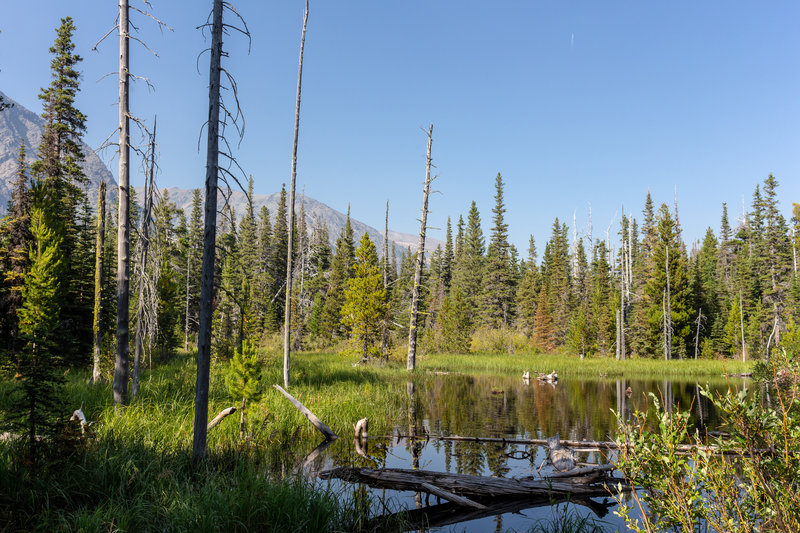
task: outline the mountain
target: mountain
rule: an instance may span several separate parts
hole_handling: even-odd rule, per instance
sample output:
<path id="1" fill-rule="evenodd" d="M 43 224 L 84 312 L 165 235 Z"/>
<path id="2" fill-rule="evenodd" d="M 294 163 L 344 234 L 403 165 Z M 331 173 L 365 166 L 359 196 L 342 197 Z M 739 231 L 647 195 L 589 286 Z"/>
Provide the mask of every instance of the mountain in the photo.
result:
<path id="1" fill-rule="evenodd" d="M 24 107 L 0 91 L 1 98 L 14 106 L 0 112 L 0 215 L 4 215 L 11 196 L 11 185 L 17 169 L 17 159 L 21 137 L 25 142 L 26 160 L 29 164 L 36 159 L 37 152 L 43 133 L 44 120 L 40 116 Z M 88 190 L 90 199 L 96 203 L 96 192 L 101 181 L 108 183 L 116 184 L 112 174 L 91 147 L 82 142 L 85 159 L 82 165 L 85 173 L 89 180 Z M 115 187 L 109 187 L 110 194 L 115 197 Z"/>
<path id="2" fill-rule="evenodd" d="M 33 162 L 43 133 L 44 119 L 0 92 L 5 101 L 14 105 L 0 113 L 0 216 L 5 214 L 11 194 L 11 185 L 17 169 L 16 161 L 21 137 L 25 140 L 27 163 Z M 309 232 L 317 221 L 323 221 L 327 224 L 332 245 L 345 225 L 346 215 L 310 197 L 304 197 Z M 101 181 L 117 185 L 111 173 L 92 148 L 83 143 L 85 160 L 82 166 L 89 180 L 88 195 L 91 202 L 95 204 L 98 185 Z M 356 242 L 366 231 L 381 254 L 383 247 L 383 232 L 351 217 Z M 398 252 L 416 249 L 417 236 L 389 230 L 389 242 L 394 242 Z M 169 188 L 168 193 L 171 200 L 188 215 L 191 210 L 192 190 Z M 267 195 L 253 195 L 253 203 L 256 214 L 263 205 L 269 209 L 270 214 L 274 219 L 280 194 L 274 193 Z M 238 218 L 246 212 L 247 199 L 245 193 L 233 191 L 229 200 Z M 433 250 L 443 242 L 428 238 L 426 242 L 426 250 Z M 108 204 L 116 202 L 116 185 L 109 188 Z M 137 187 L 137 197 L 141 199 L 143 191 Z M 295 208 L 299 212 L 301 200 L 299 196 Z M 220 194 L 219 205 L 224 205 Z"/>
<path id="3" fill-rule="evenodd" d="M 299 213 L 301 202 L 305 204 L 306 222 L 310 232 L 315 224 L 324 222 L 328 227 L 331 244 L 334 244 L 346 222 L 346 214 L 334 209 L 323 203 L 307 196 L 297 196 L 296 201 L 296 212 Z M 351 217 L 351 221 L 356 243 L 365 232 L 369 234 L 370 238 L 375 244 L 380 255 L 383 249 L 383 229 L 379 230 Z M 187 216 L 191 211 L 193 191 L 174 187 L 165 189 L 169 198 L 179 209 L 183 209 Z M 257 216 L 262 206 L 266 206 L 269 211 L 271 219 L 275 217 L 281 193 L 277 192 L 267 195 L 254 194 L 252 199 L 254 210 Z M 397 232 L 390 229 L 388 235 L 390 243 L 395 242 L 397 254 L 404 250 L 416 250 L 418 236 Z M 233 209 L 237 220 L 247 211 L 247 197 L 242 191 L 231 191 L 228 200 Z M 444 246 L 443 242 L 436 239 L 426 238 L 426 250 L 430 251 L 435 249 L 438 245 Z M 221 210 L 224 201 L 223 194 L 218 194 L 218 204 Z M 137 198 L 142 198 L 143 188 L 136 188 Z"/>

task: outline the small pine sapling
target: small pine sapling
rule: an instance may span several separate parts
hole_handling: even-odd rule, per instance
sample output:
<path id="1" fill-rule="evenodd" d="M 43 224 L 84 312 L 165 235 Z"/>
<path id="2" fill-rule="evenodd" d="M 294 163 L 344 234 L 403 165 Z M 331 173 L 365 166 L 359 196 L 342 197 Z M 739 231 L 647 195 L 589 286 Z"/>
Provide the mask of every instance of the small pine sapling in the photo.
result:
<path id="1" fill-rule="evenodd" d="M 245 414 L 247 400 L 256 400 L 261 395 L 261 389 L 259 381 L 259 368 L 257 346 L 249 341 L 244 341 L 241 349 L 237 349 L 231 361 L 226 378 L 226 382 L 229 392 L 233 398 L 237 399 L 241 398 L 240 419 L 240 438 L 244 439 L 246 431 Z"/>

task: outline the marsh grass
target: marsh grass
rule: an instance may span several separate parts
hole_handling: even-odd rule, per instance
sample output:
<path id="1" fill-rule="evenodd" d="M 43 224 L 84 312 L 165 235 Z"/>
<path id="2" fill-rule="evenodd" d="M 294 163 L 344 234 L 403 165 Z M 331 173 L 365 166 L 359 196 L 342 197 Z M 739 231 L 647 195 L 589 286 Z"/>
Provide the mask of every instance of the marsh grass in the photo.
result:
<path id="1" fill-rule="evenodd" d="M 9 530 L 132 531 L 357 531 L 370 523 L 363 496 L 355 490 L 338 497 L 329 490 L 287 473 L 321 441 L 318 432 L 271 384 L 283 382 L 281 355 L 270 349 L 261 354 L 261 399 L 247 406 L 248 438 L 241 441 L 236 416 L 227 418 L 209 434 L 208 460 L 195 467 L 190 459 L 195 379 L 195 353 L 184 353 L 142 372 L 139 396 L 124 408 L 113 406 L 110 382 L 88 385 L 89 372 L 69 372 L 66 376 L 63 407 L 65 418 L 83 402 L 87 418 L 94 423 L 79 446 L 66 449 L 47 471 L 35 477 L 28 476 L 13 441 L 0 441 L 0 522 Z M 554 369 L 563 377 L 611 375 L 672 377 L 707 376 L 747 370 L 750 366 L 728 361 L 683 361 L 580 359 L 558 355 L 429 354 L 418 359 L 418 371 L 410 376 L 401 360 L 352 367 L 352 360 L 333 353 L 296 353 L 293 357 L 291 393 L 343 438 L 352 439 L 354 421 L 367 416 L 371 434 L 387 434 L 407 416 L 407 383 L 430 379 L 435 371 L 482 375 L 521 375 L 524 370 L 548 372 Z M 229 396 L 224 377 L 228 364 L 224 361 L 212 362 L 209 402 L 211 415 L 239 402 Z M 0 413 L 7 409 L 9 382 L 0 380 Z M 402 522 L 384 528 L 403 530 Z"/>
<path id="2" fill-rule="evenodd" d="M 681 378 L 706 377 L 719 377 L 725 374 L 747 372 L 752 369 L 753 363 L 730 360 L 687 359 L 666 361 L 659 359 L 634 358 L 616 362 L 615 358 L 588 357 L 582 360 L 578 357 L 558 354 L 495 354 L 478 353 L 474 354 L 431 354 L 420 359 L 419 367 L 425 370 L 458 372 L 470 374 L 515 375 L 528 371 L 534 376 L 538 372 L 548 373 L 555 370 L 560 377 L 595 377 L 658 378 L 670 377 Z"/>

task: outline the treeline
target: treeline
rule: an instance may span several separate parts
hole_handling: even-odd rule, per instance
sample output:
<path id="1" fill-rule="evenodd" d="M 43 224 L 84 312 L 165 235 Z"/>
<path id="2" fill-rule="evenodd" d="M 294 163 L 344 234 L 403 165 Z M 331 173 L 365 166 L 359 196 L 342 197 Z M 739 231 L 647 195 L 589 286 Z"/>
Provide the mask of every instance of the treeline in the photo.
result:
<path id="1" fill-rule="evenodd" d="M 778 209 L 777 180 L 771 175 L 755 188 L 749 212 L 733 227 L 723 203 L 718 231 L 709 228 L 702 243 L 684 244 L 676 207 L 656 206 L 648 192 L 640 217 L 623 216 L 615 239 L 592 239 L 555 219 L 540 260 L 532 236 L 525 258 L 508 240 L 502 177 L 497 174 L 489 234 L 485 236 L 476 202 L 453 225 L 448 218 L 445 244 L 431 253 L 422 277 L 420 337 L 422 349 L 445 352 L 537 350 L 562 350 L 581 355 L 660 357 L 761 357 L 794 327 L 798 306 L 796 238 L 800 215 L 796 203 L 791 228 Z M 90 364 L 95 343 L 97 375 L 108 375 L 116 348 L 117 294 L 116 206 L 96 213 L 80 163 L 85 117 L 74 106 L 79 76 L 71 36 L 75 26 L 66 18 L 51 49 L 53 82 L 43 93 L 45 132 L 34 163 L 28 167 L 22 143 L 7 216 L 0 223 L 0 350 L 5 367 L 20 373 L 21 353 L 47 349 L 49 360 L 73 366 Z M 380 254 L 368 236 L 355 236 L 348 220 L 333 247 L 324 219 L 308 224 L 302 203 L 298 212 L 291 287 L 285 287 L 288 240 L 287 194 L 283 189 L 276 213 L 248 208 L 243 214 L 223 206 L 217 233 L 212 345 L 217 356 L 228 359 L 245 341 L 275 344 L 283 324 L 286 291 L 292 296 L 291 333 L 293 349 L 337 348 L 369 359 L 402 350 L 407 339 L 416 255 L 384 242 Z M 136 354 L 167 356 L 179 347 L 190 349 L 197 340 L 203 236 L 202 194 L 196 189 L 188 214 L 151 184 L 142 199 L 132 198 L 130 331 Z"/>

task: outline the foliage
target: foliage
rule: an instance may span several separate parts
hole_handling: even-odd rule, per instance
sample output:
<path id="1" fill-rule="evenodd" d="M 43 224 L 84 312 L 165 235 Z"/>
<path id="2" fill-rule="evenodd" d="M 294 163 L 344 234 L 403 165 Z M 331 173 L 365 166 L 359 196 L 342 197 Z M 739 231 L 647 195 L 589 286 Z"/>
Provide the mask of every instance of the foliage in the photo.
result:
<path id="1" fill-rule="evenodd" d="M 359 354 L 362 360 L 366 360 L 371 357 L 380 355 L 380 343 L 382 321 L 386 312 L 386 296 L 375 248 L 367 233 L 365 233 L 355 254 L 354 276 L 349 280 L 344 296 L 344 303 L 341 308 L 342 322 L 349 332 L 351 343 L 350 353 Z"/>
<path id="2" fill-rule="evenodd" d="M 796 531 L 800 529 L 800 462 L 796 452 L 800 444 L 800 392 L 798 380 L 798 363 L 783 355 L 772 360 L 772 374 L 777 384 L 771 393 L 749 395 L 746 390 L 716 396 L 704 391 L 723 415 L 731 437 L 720 437 L 710 440 L 711 446 L 696 432 L 692 435 L 687 411 L 670 413 L 662 409 L 656 397 L 651 395 L 654 407 L 650 412 L 635 412 L 631 422 L 620 419 L 621 428 L 618 440 L 623 449 L 618 464 L 631 487 L 644 486 L 647 490 L 634 498 L 641 514 L 641 521 L 632 515 L 632 508 L 621 502 L 620 514 L 634 531 L 699 531 L 706 525 L 714 531 Z M 656 432 L 646 429 L 652 416 L 657 424 Z M 686 454 L 678 447 L 687 443 L 693 445 Z"/>

